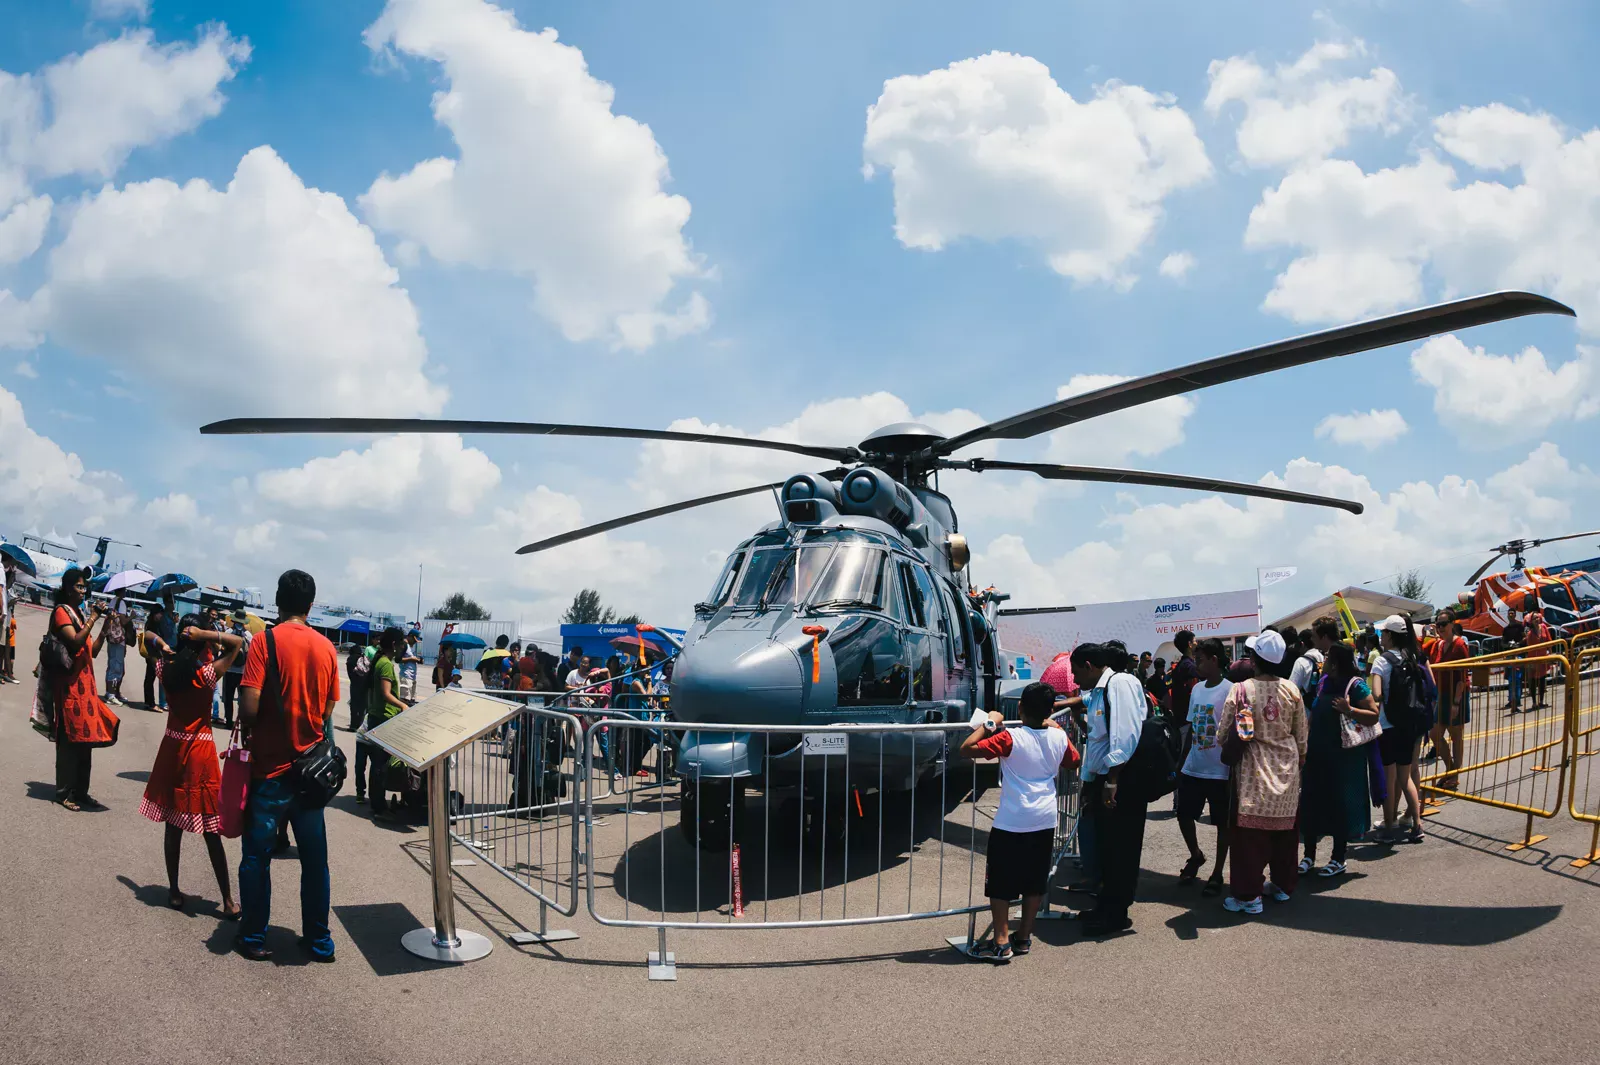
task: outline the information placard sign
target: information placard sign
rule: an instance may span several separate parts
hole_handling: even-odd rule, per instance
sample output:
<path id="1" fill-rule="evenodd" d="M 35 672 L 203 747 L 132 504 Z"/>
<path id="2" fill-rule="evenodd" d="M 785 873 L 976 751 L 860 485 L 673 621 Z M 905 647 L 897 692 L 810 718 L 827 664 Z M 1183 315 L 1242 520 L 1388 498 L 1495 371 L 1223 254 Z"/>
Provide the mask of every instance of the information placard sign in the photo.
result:
<path id="1" fill-rule="evenodd" d="M 421 770 L 520 713 L 523 706 L 459 688 L 447 688 L 365 733 L 366 738 L 414 769 Z"/>

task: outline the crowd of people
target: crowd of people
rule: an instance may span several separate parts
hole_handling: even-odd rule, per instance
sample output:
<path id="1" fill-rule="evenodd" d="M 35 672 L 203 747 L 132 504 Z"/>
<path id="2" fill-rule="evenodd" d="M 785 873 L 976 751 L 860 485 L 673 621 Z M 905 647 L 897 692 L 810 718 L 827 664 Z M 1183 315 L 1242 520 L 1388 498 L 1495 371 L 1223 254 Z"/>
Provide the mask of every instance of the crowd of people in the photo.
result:
<path id="1" fill-rule="evenodd" d="M 973 951 L 974 957 L 1001 963 L 1031 948 L 1032 921 L 1047 887 L 1057 770 L 1065 760 L 1080 768 L 1079 868 L 1083 876 L 1067 890 L 1095 898 L 1094 905 L 1076 915 L 1086 937 L 1126 931 L 1140 871 L 1148 806 L 1169 792 L 1188 856 L 1178 874 L 1179 884 L 1198 884 L 1208 862 L 1198 827 L 1206 812 L 1214 829 L 1214 860 L 1200 890 L 1232 913 L 1261 914 L 1266 900 L 1288 903 L 1305 875 L 1329 879 L 1346 875 L 1349 845 L 1358 841 L 1387 847 L 1423 842 L 1419 765 L 1436 759 L 1445 763 L 1440 786 L 1455 788 L 1470 709 L 1468 677 L 1432 667 L 1471 655 L 1451 613 L 1443 610 L 1427 625 L 1396 615 L 1349 639 L 1333 617 L 1319 617 L 1304 631 L 1270 628 L 1244 641 L 1245 653 L 1234 662 L 1221 640 L 1177 633 L 1177 662 L 1131 655 L 1120 641 L 1078 644 L 1021 693 L 1019 726 L 1005 728 L 999 712 L 978 723 L 961 748 L 965 755 L 1000 759 L 1001 796 L 988 851 L 986 885 L 994 915 L 992 937 Z M 1176 740 L 1175 776 L 1165 772 L 1147 723 Z M 1549 637 L 1540 620 L 1529 619 L 1511 636 L 1531 647 Z M 1021 922 L 1012 936 L 1007 910 L 1020 897 Z M 1084 738 L 1081 753 L 1067 738 L 1063 721 Z M 1529 684 L 1542 686 L 1544 674 L 1527 666 Z M 1520 686 L 1511 689 L 1510 712 L 1517 712 Z"/>

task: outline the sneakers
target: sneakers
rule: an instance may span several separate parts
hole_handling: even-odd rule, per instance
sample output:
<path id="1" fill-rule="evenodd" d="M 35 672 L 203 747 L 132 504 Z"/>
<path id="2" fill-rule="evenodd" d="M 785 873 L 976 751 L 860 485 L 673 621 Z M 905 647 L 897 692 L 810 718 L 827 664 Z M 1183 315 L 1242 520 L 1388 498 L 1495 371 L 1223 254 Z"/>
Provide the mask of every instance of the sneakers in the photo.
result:
<path id="1" fill-rule="evenodd" d="M 1266 896 L 1270 896 L 1275 902 L 1280 903 L 1288 902 L 1291 898 L 1290 894 L 1274 883 L 1269 880 L 1264 883 L 1263 894 Z"/>
<path id="2" fill-rule="evenodd" d="M 1223 899 L 1223 906 L 1228 912 L 1243 913 L 1250 915 L 1260 915 L 1263 911 L 1263 903 L 1260 897 L 1249 900 L 1240 901 L 1231 895 Z"/>

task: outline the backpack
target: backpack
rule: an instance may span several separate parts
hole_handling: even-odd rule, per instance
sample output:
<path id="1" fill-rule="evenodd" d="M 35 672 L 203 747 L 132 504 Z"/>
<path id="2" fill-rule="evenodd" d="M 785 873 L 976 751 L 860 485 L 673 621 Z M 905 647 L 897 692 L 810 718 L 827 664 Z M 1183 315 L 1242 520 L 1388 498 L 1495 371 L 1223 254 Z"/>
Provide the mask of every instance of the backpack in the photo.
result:
<path id="1" fill-rule="evenodd" d="M 1128 795 L 1146 802 L 1154 801 L 1175 791 L 1181 760 L 1182 738 L 1173 718 L 1155 702 L 1153 697 L 1146 691 L 1147 713 L 1138 744 L 1120 773 L 1120 786 Z M 1106 709 L 1108 731 L 1110 726 L 1110 701 L 1108 690 Z"/>
<path id="2" fill-rule="evenodd" d="M 1392 667 L 1384 693 L 1383 709 L 1391 725 L 1416 732 L 1425 728 L 1431 723 L 1432 713 L 1427 693 L 1427 684 L 1422 669 L 1416 660 L 1398 651 L 1391 650 L 1383 652 L 1383 657 Z"/>
<path id="3" fill-rule="evenodd" d="M 1307 684 L 1301 688 L 1302 700 L 1309 706 L 1312 701 L 1317 690 L 1322 674 L 1322 666 L 1308 654 L 1302 654 L 1299 658 L 1304 660 L 1310 665 L 1311 669 Z"/>

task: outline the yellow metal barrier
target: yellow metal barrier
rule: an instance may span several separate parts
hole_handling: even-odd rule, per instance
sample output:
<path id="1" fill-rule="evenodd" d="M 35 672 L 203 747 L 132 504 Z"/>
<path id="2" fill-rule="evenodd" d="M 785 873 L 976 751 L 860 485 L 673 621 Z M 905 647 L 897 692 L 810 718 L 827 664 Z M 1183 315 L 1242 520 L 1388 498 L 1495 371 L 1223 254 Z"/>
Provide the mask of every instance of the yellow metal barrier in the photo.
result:
<path id="1" fill-rule="evenodd" d="M 1571 642 L 1564 638 L 1556 638 L 1549 641 L 1533 645 L 1513 647 L 1479 656 L 1473 660 L 1477 661 L 1549 656 L 1557 656 L 1570 660 L 1572 656 Z"/>
<path id="2" fill-rule="evenodd" d="M 1567 658 L 1555 654 L 1513 658 L 1489 656 L 1434 665 L 1432 669 L 1440 690 L 1438 721 L 1451 727 L 1435 728 L 1436 770 L 1420 777 L 1424 792 L 1430 796 L 1457 799 L 1525 814 L 1527 821 L 1522 841 L 1508 845 L 1507 850 L 1520 850 L 1549 838 L 1532 832 L 1534 818 L 1550 819 L 1560 812 L 1567 773 L 1573 687 Z M 1509 671 L 1528 671 L 1546 669 L 1548 705 L 1530 707 L 1522 713 L 1507 712 Z M 1434 798 L 1427 813 L 1435 813 L 1441 800 Z"/>
<path id="3" fill-rule="evenodd" d="M 1573 761 L 1569 791 L 1569 812 L 1572 819 L 1594 825 L 1589 852 L 1570 864 L 1581 869 L 1600 860 L 1600 778 L 1600 771 L 1595 770 L 1600 761 L 1591 757 L 1600 751 L 1600 740 L 1595 737 L 1600 731 L 1600 647 L 1580 649 L 1569 677 L 1569 731 L 1572 737 Z"/>

